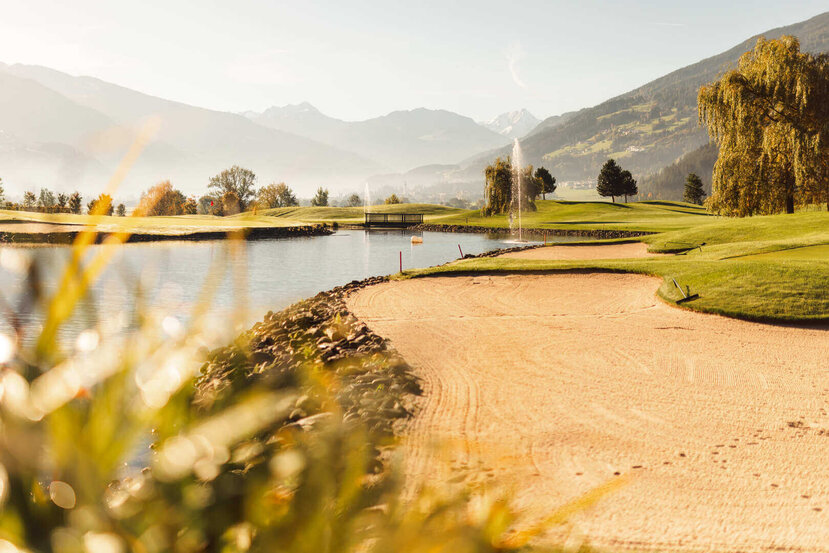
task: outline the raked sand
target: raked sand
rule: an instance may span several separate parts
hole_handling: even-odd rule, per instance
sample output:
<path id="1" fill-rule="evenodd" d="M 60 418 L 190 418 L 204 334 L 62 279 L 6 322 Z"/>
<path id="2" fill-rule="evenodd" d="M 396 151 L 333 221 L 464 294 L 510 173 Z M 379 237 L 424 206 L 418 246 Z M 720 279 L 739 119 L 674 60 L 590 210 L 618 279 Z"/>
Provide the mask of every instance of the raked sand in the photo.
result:
<path id="1" fill-rule="evenodd" d="M 541 540 L 548 543 L 564 539 L 615 549 L 757 551 L 775 548 L 828 551 L 829 543 L 829 331 L 758 324 L 681 310 L 665 304 L 655 296 L 659 279 L 626 274 L 531 275 L 433 277 L 386 283 L 361 290 L 349 299 L 349 307 L 377 333 L 388 338 L 424 380 L 425 395 L 406 439 L 408 474 L 436 486 L 452 481 L 487 482 L 510 487 L 525 525 L 619 474 L 631 476 L 628 483 Z"/>

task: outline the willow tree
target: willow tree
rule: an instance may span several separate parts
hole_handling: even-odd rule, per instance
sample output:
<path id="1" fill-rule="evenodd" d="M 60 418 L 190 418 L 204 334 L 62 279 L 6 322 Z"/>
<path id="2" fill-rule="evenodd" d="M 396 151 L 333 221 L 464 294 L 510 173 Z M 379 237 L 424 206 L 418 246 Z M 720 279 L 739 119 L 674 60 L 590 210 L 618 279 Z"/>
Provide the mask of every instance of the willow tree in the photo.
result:
<path id="1" fill-rule="evenodd" d="M 724 74 L 719 80 L 701 88 L 698 95 L 700 122 L 706 126 L 711 137 L 719 146 L 719 155 L 714 169 L 709 207 L 720 214 L 738 216 L 779 212 L 792 213 L 796 204 L 826 202 L 829 207 L 829 56 L 801 53 L 799 41 L 790 35 L 774 40 L 758 39 L 755 48 L 741 57 L 737 68 Z"/>
<path id="2" fill-rule="evenodd" d="M 486 203 L 484 210 L 485 215 L 503 214 L 509 212 L 516 212 L 519 204 L 517 191 L 519 182 L 510 157 L 503 159 L 499 157 L 485 169 L 485 178 L 486 182 L 484 196 Z M 534 176 L 533 166 L 529 165 L 522 168 L 520 180 L 521 196 L 520 206 L 522 211 L 536 211 L 535 199 L 542 193 L 542 180 Z"/>
<path id="3" fill-rule="evenodd" d="M 486 183 L 484 196 L 486 201 L 486 206 L 484 210 L 486 215 L 501 214 L 509 212 L 512 200 L 512 167 L 510 158 L 504 159 L 498 157 L 494 163 L 486 167 L 485 172 Z"/>

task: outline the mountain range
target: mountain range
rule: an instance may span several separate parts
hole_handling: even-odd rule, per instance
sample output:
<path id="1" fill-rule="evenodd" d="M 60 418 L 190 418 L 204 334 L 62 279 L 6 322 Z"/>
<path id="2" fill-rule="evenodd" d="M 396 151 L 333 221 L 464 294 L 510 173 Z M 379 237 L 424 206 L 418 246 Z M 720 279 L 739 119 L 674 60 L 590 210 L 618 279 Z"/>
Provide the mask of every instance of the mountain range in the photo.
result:
<path id="1" fill-rule="evenodd" d="M 696 94 L 699 87 L 735 65 L 740 55 L 754 47 L 756 35 L 727 51 L 678 70 L 593 107 L 539 120 L 526 110 L 510 111 L 482 124 L 450 111 L 425 109 L 402 110 L 362 121 L 346 121 L 327 116 L 308 103 L 269 108 L 265 111 L 237 114 L 201 108 L 148 95 L 91 77 L 70 75 L 41 66 L 0 64 L 0 175 L 8 196 L 45 186 L 62 192 L 78 189 L 86 193 L 102 191 L 132 142 L 149 120 L 158 121 L 157 133 L 128 172 L 122 190 L 125 200 L 166 178 L 187 193 L 204 193 L 209 177 L 236 163 L 259 174 L 260 184 L 284 180 L 306 197 L 320 184 L 335 192 L 362 191 L 365 182 L 378 187 L 417 187 L 479 194 L 483 187 L 483 168 L 498 156 L 510 155 L 512 139 L 519 137 L 527 164 L 546 166 L 561 182 L 594 180 L 602 163 L 611 156 L 640 179 L 644 193 L 650 185 L 665 200 L 681 196 L 681 183 L 672 182 L 686 166 L 695 168 L 710 180 L 711 149 L 682 162 L 680 158 L 707 144 L 707 135 L 697 122 Z M 807 21 L 761 33 L 769 39 L 788 34 L 798 36 L 805 51 L 829 52 L 829 11 Z M 648 177 L 673 164 L 662 178 Z"/>
<path id="2" fill-rule="evenodd" d="M 446 110 L 431 110 L 423 108 L 395 111 L 387 115 L 362 121 L 349 122 L 333 118 L 323 114 L 309 103 L 278 107 L 274 106 L 261 113 L 250 112 L 244 113 L 248 118 L 262 126 L 303 136 L 343 150 L 347 150 L 374 161 L 385 169 L 391 171 L 405 171 L 421 165 L 430 164 L 452 163 L 486 149 L 501 146 L 509 142 L 509 137 L 477 123 L 471 119 Z"/>
<path id="3" fill-rule="evenodd" d="M 354 154 L 306 138 L 261 126 L 240 115 L 200 108 L 151 96 L 90 77 L 76 77 L 40 66 L 0 65 L 0 167 L 7 193 L 45 186 L 58 190 L 101 191 L 138 133 L 151 118 L 159 122 L 153 139 L 128 172 L 122 190 L 124 194 L 134 196 L 158 181 L 169 178 L 184 191 L 203 192 L 210 176 L 233 164 L 247 165 L 266 178 L 303 181 L 322 180 L 347 185 L 381 169 L 380 165 Z"/>
<path id="4" fill-rule="evenodd" d="M 742 54 L 753 48 L 759 35 L 770 39 L 792 34 L 800 39 L 802 50 L 816 53 L 829 52 L 829 11 L 803 22 L 770 30 L 750 38 L 725 52 L 680 69 L 635 89 L 593 107 L 544 120 L 521 141 L 525 162 L 547 167 L 557 178 L 559 182 L 595 180 L 601 166 L 607 158 L 612 157 L 639 178 L 656 172 L 707 143 L 707 133 L 698 125 L 696 96 L 700 86 L 714 80 L 727 69 L 734 67 Z M 484 167 L 496 157 L 510 155 L 509 146 L 485 152 L 459 163 L 460 168 L 441 176 L 448 181 L 479 181 Z"/>
<path id="5" fill-rule="evenodd" d="M 361 187 L 369 175 L 401 171 L 429 163 L 453 162 L 483 150 L 506 144 L 510 139 L 476 123 L 471 119 L 448 111 L 420 109 L 398 111 L 365 121 L 347 122 L 326 116 L 307 103 L 238 114 L 205 109 L 148 95 L 91 77 L 70 75 L 42 66 L 0 64 L 0 171 L 7 193 L 20 195 L 24 189 L 35 189 L 44 186 L 61 191 L 78 189 L 87 193 L 102 191 L 129 146 L 151 118 L 159 122 L 154 138 L 131 167 L 121 188 L 125 197 L 137 197 L 140 191 L 163 179 L 171 179 L 176 186 L 189 193 L 203 193 L 210 176 L 235 163 L 253 169 L 263 183 L 285 180 L 301 193 L 309 194 L 320 183 L 335 190 Z"/>

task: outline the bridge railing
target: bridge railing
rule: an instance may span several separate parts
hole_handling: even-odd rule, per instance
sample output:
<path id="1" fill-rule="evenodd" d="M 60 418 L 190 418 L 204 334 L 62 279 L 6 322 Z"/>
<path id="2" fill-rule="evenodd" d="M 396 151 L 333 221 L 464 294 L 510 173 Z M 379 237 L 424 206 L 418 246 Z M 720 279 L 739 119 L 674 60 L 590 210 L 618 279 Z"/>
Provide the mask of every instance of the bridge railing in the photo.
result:
<path id="1" fill-rule="evenodd" d="M 392 224 L 396 225 L 421 224 L 423 221 L 423 214 L 395 213 L 365 213 L 365 223 L 368 225 L 375 224 Z"/>

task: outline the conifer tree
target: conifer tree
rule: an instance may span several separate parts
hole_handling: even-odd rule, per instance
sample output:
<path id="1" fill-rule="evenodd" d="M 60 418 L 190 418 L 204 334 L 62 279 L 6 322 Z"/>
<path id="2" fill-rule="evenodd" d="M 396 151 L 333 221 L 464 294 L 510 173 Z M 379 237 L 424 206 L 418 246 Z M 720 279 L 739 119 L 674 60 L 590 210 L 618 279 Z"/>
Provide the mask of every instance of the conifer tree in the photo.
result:
<path id="1" fill-rule="evenodd" d="M 603 197 L 611 197 L 615 204 L 615 197 L 623 194 L 623 179 L 622 170 L 612 157 L 606 161 L 602 168 L 598 177 L 597 188 L 598 194 Z"/>
<path id="2" fill-rule="evenodd" d="M 629 202 L 628 201 L 628 196 L 634 196 L 638 194 L 638 190 L 637 181 L 633 178 L 631 173 L 627 170 L 623 170 L 621 174 L 621 184 L 620 189 L 621 193 L 625 196 L 625 203 Z"/>
<path id="3" fill-rule="evenodd" d="M 312 206 L 327 206 L 329 194 L 328 190 L 321 187 L 319 187 L 317 191 L 315 196 L 312 198 L 311 203 Z"/>
<path id="4" fill-rule="evenodd" d="M 684 192 L 684 201 L 695 204 L 701 205 L 706 195 L 704 191 L 702 181 L 698 175 L 694 173 L 689 173 L 686 180 Z"/>
<path id="5" fill-rule="evenodd" d="M 538 167 L 535 172 L 535 179 L 540 182 L 540 192 L 542 196 L 542 199 L 546 199 L 546 194 L 549 193 L 551 194 L 555 192 L 556 188 L 556 178 L 544 167 Z"/>
<path id="6" fill-rule="evenodd" d="M 76 214 L 80 214 L 82 207 L 82 198 L 79 192 L 75 191 L 69 198 L 68 203 L 69 208 L 71 213 Z"/>

